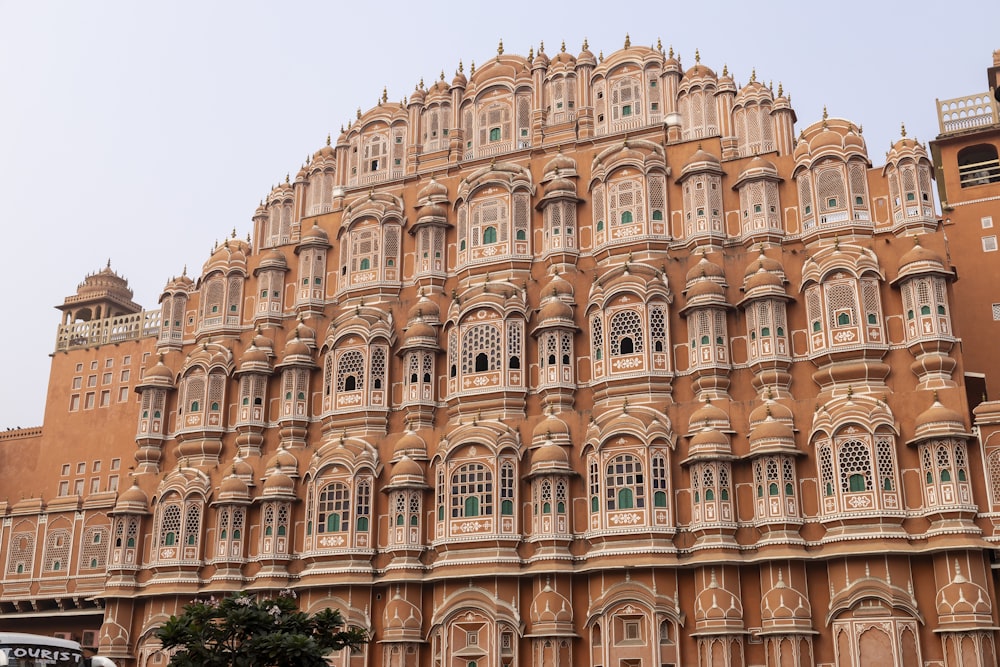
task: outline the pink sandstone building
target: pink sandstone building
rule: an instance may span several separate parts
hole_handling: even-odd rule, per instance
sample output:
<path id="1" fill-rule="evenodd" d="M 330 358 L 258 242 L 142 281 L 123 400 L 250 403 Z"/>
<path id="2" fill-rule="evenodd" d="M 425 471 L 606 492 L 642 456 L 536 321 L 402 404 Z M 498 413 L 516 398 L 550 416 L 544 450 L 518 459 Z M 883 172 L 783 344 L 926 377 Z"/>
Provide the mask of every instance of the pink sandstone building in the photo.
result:
<path id="1" fill-rule="evenodd" d="M 339 667 L 378 667 L 987 666 L 997 662 L 996 546 L 1000 536 L 1000 402 L 995 344 L 1000 327 L 996 222 L 1000 226 L 1000 119 L 993 93 L 1000 83 L 1000 53 L 994 55 L 987 92 L 937 103 L 941 132 L 928 149 L 903 130 L 880 166 L 873 166 L 860 124 L 824 114 L 800 129 L 788 96 L 755 78 L 739 85 L 728 72 L 627 42 L 621 50 L 497 55 L 362 113 L 271 192 L 253 214 L 253 234 L 219 243 L 200 271 L 169 279 L 155 309 L 143 309 L 111 265 L 87 277 L 62 305 L 43 426 L 0 434 L 4 502 L 0 502 L 0 626 L 71 636 L 130 667 L 166 666 L 155 629 L 193 597 L 293 589 L 306 612 L 332 606 L 373 636 L 370 644 L 331 658 Z"/>

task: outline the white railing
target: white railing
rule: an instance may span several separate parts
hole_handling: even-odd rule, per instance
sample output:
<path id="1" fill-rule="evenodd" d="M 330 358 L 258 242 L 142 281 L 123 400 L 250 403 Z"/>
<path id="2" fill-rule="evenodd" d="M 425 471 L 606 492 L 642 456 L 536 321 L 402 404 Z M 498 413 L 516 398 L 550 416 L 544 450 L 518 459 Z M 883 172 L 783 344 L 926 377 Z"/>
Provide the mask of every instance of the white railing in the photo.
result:
<path id="1" fill-rule="evenodd" d="M 946 100 L 937 100 L 939 127 L 942 134 L 998 124 L 1000 120 L 998 116 L 997 105 L 990 91 Z"/>
<path id="2" fill-rule="evenodd" d="M 60 351 L 120 342 L 158 335 L 161 323 L 161 310 L 155 310 L 88 321 L 80 321 L 58 326 L 56 350 Z"/>
<path id="3" fill-rule="evenodd" d="M 511 152 L 513 149 L 513 142 L 509 141 L 504 142 L 493 142 L 479 147 L 479 156 L 484 157 L 498 155 L 504 153 Z"/>
<path id="4" fill-rule="evenodd" d="M 554 125 L 573 121 L 576 119 L 576 115 L 575 111 L 560 111 L 556 112 L 550 112 L 549 115 L 547 125 Z"/>

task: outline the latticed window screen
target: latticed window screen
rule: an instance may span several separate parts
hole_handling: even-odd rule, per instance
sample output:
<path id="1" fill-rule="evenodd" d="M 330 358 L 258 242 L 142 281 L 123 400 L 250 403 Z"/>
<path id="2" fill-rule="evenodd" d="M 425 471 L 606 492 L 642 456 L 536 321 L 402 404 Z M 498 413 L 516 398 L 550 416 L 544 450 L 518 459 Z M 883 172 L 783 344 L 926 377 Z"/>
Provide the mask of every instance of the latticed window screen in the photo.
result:
<path id="1" fill-rule="evenodd" d="M 811 218 L 815 211 L 813 205 L 812 196 L 811 179 L 809 173 L 803 173 L 797 178 L 800 210 L 803 218 Z"/>
<path id="2" fill-rule="evenodd" d="M 825 291 L 828 321 L 830 327 L 844 326 L 844 314 L 848 314 L 849 320 L 846 324 L 857 326 L 859 323 L 857 287 L 853 281 L 841 281 L 825 284 Z"/>
<path id="3" fill-rule="evenodd" d="M 509 515 L 513 514 L 513 507 L 515 487 L 515 473 L 514 464 L 509 461 L 503 461 L 500 467 L 500 491 L 501 513 L 505 515 Z"/>
<path id="4" fill-rule="evenodd" d="M 524 192 L 519 192 L 514 194 L 513 198 L 514 212 L 514 235 L 515 239 L 524 241 L 529 240 L 530 232 L 530 196 Z M 506 241 L 506 236 L 501 238 Z"/>
<path id="5" fill-rule="evenodd" d="M 523 333 L 523 322 L 517 320 L 507 321 L 507 352 L 510 362 L 511 369 L 518 365 L 522 357 Z"/>
<path id="6" fill-rule="evenodd" d="M 322 487 L 318 496 L 317 509 L 317 533 L 347 532 L 350 528 L 350 518 L 351 500 L 349 487 L 341 482 L 331 482 Z"/>
<path id="7" fill-rule="evenodd" d="M 651 460 L 651 477 L 654 501 L 654 507 L 665 507 L 668 501 L 667 490 L 667 475 L 666 458 L 661 454 L 654 454 Z"/>
<path id="8" fill-rule="evenodd" d="M 885 491 L 892 491 L 897 488 L 896 477 L 895 448 L 894 438 L 887 435 L 876 435 L 875 440 L 875 446 L 878 476 L 878 481 L 881 489 Z"/>
<path id="9" fill-rule="evenodd" d="M 834 492 L 834 474 L 832 453 L 829 441 L 821 441 L 817 447 L 820 477 L 823 496 L 832 496 Z"/>
<path id="10" fill-rule="evenodd" d="M 371 503 L 371 483 L 367 478 L 357 483 L 356 496 L 356 503 L 355 510 L 357 523 L 356 528 L 358 532 L 368 531 L 370 525 Z"/>
<path id="11" fill-rule="evenodd" d="M 839 210 L 846 207 L 846 193 L 843 174 L 838 166 L 821 170 L 817 175 L 817 191 L 818 205 L 821 212 Z"/>
<path id="12" fill-rule="evenodd" d="M 665 306 L 659 305 L 652 305 L 649 310 L 650 324 L 650 337 L 653 347 L 653 352 L 662 352 L 667 351 L 667 337 L 666 310 Z"/>
<path id="13" fill-rule="evenodd" d="M 171 503 L 161 506 L 161 518 L 159 538 L 159 546 L 164 547 L 178 546 L 181 540 L 181 507 L 179 503 Z"/>
<path id="14" fill-rule="evenodd" d="M 10 539 L 7 572 L 9 574 L 29 574 L 33 571 L 34 553 L 34 532 L 15 532 Z"/>
<path id="15" fill-rule="evenodd" d="M 196 501 L 188 501 L 185 508 L 184 527 L 184 542 L 186 546 L 196 546 L 200 538 L 200 531 L 202 507 L 200 502 Z"/>
<path id="16" fill-rule="evenodd" d="M 101 526 L 92 526 L 84 530 L 81 543 L 79 563 L 81 569 L 101 569 L 105 567 L 108 548 L 109 531 L 107 527 Z"/>
<path id="17" fill-rule="evenodd" d="M 638 354 L 643 352 L 643 325 L 642 318 L 639 313 L 633 310 L 622 310 L 613 315 L 610 322 L 610 346 L 612 356 L 617 356 L 634 353 Z"/>
<path id="18" fill-rule="evenodd" d="M 387 351 L 384 346 L 373 346 L 371 350 L 371 375 L 372 387 L 377 389 L 386 387 L 386 363 Z"/>
<path id="19" fill-rule="evenodd" d="M 484 370 L 493 371 L 501 368 L 501 343 L 499 327 L 493 324 L 482 324 L 473 326 L 464 332 L 462 338 L 462 374 L 467 374 L 477 372 L 477 358 L 482 359 L 479 355 L 485 355 L 486 365 Z M 483 367 L 480 362 L 479 368 Z"/>
<path id="20" fill-rule="evenodd" d="M 591 500 L 591 511 L 596 513 L 599 509 L 600 485 L 599 471 L 597 462 L 592 456 L 588 464 L 588 472 L 589 488 Z"/>
<path id="21" fill-rule="evenodd" d="M 864 306 L 866 321 L 869 324 L 878 324 L 881 320 L 881 314 L 879 288 L 878 280 L 873 278 L 861 278 L 861 289 Z"/>
<path id="22" fill-rule="evenodd" d="M 387 225 L 384 230 L 384 253 L 386 265 L 398 265 L 400 246 L 399 242 L 400 236 L 399 227 L 396 225 Z"/>
<path id="23" fill-rule="evenodd" d="M 645 483 L 641 460 L 630 454 L 621 454 L 610 461 L 606 468 L 606 505 L 608 510 L 639 509 L 645 507 Z"/>
<path id="24" fill-rule="evenodd" d="M 849 168 L 849 175 L 851 191 L 851 202 L 856 207 L 862 207 L 866 206 L 868 201 L 867 188 L 866 168 L 861 164 L 856 162 L 852 162 Z"/>
<path id="25" fill-rule="evenodd" d="M 492 471 L 482 463 L 469 463 L 458 468 L 452 476 L 451 505 L 451 517 L 456 518 L 479 516 L 491 516 L 493 512 L 493 484 Z"/>
<path id="26" fill-rule="evenodd" d="M 339 357 L 337 361 L 337 391 L 340 392 L 364 389 L 364 356 L 360 350 L 346 350 Z"/>
<path id="27" fill-rule="evenodd" d="M 592 352 L 596 359 L 601 359 L 603 355 L 603 323 L 601 315 L 597 314 L 591 319 L 591 340 Z M 999 317 L 995 319 L 1000 319 Z"/>
<path id="28" fill-rule="evenodd" d="M 46 538 L 44 572 L 50 572 L 66 570 L 68 565 L 67 560 L 69 555 L 70 545 L 70 531 L 62 529 L 50 530 Z"/>
<path id="29" fill-rule="evenodd" d="M 872 467 L 870 444 L 861 440 L 853 439 L 838 443 L 837 458 L 841 492 L 848 492 L 869 491 L 873 490 Z"/>

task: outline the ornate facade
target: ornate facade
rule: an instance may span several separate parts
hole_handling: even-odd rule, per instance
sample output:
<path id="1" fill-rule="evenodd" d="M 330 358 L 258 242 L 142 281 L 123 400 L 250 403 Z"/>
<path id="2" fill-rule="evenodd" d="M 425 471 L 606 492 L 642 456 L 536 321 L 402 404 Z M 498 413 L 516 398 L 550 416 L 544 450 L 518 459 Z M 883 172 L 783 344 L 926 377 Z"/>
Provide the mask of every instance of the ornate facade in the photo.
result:
<path id="1" fill-rule="evenodd" d="M 966 232 L 935 212 L 932 162 L 924 146 L 903 132 L 880 167 L 873 167 L 860 125 L 826 115 L 797 132 L 790 97 L 755 78 L 739 86 L 731 75 L 629 42 L 612 54 L 498 54 L 481 65 L 364 112 L 266 197 L 254 214 L 251 235 L 219 243 L 198 274 L 169 280 L 156 310 L 143 310 L 111 265 L 87 278 L 63 305 L 43 428 L 0 434 L 6 500 L 2 502 L 0 620 L 19 629 L 70 632 L 128 666 L 166 665 L 154 630 L 192 598 L 237 591 L 295 590 L 307 612 L 330 606 L 373 635 L 371 644 L 333 658 L 342 667 L 893 665 L 995 665 L 998 619 L 992 557 L 1000 527 L 1000 452 L 995 454 L 1000 408 L 984 402 L 970 418 L 965 360 L 966 311 L 983 306 L 986 270 L 957 277 L 953 246 Z M 958 141 L 993 148 L 984 177 L 961 174 L 995 207 L 1000 126 L 994 107 L 973 138 L 942 128 L 934 158 Z"/>

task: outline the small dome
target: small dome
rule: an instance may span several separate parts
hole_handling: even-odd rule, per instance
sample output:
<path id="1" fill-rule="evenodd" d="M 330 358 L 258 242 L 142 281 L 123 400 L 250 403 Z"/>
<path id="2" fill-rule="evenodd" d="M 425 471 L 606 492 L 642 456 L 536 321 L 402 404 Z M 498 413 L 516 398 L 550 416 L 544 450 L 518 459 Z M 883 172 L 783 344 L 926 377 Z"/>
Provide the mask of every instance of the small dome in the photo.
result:
<path id="1" fill-rule="evenodd" d="M 268 470 L 282 470 L 288 472 L 292 472 L 297 471 L 298 466 L 298 462 L 295 456 L 284 447 L 280 447 L 271 458 L 268 462 L 266 466 Z"/>
<path id="2" fill-rule="evenodd" d="M 689 284 L 704 277 L 715 279 L 720 282 L 724 282 L 725 276 L 723 268 L 711 261 L 703 254 L 700 259 L 686 274 L 686 283 Z"/>
<path id="3" fill-rule="evenodd" d="M 437 341 L 437 332 L 434 327 L 422 321 L 417 321 L 406 328 L 403 338 L 404 342 L 410 342 L 420 338 L 432 338 Z"/>
<path id="4" fill-rule="evenodd" d="M 767 398 L 764 404 L 757 407 L 752 410 L 749 416 L 749 421 L 752 426 L 764 421 L 769 417 L 786 422 L 791 423 L 793 419 L 793 413 L 789 407 L 770 398 Z"/>
<path id="5" fill-rule="evenodd" d="M 785 274 L 783 264 L 778 260 L 767 256 L 762 248 L 758 256 L 751 261 L 747 266 L 744 276 L 745 279 L 749 278 L 758 272 L 761 268 L 770 273 L 774 273 L 784 277 Z"/>
<path id="6" fill-rule="evenodd" d="M 446 186 L 432 177 L 424 187 L 419 190 L 417 197 L 418 201 L 436 202 L 447 201 L 448 197 L 448 190 Z"/>
<path id="7" fill-rule="evenodd" d="M 541 308 L 538 314 L 538 322 L 555 321 L 573 321 L 573 310 L 571 306 L 562 301 L 557 298 L 549 298 Z"/>
<path id="8" fill-rule="evenodd" d="M 265 477 L 262 493 L 265 496 L 281 495 L 294 493 L 295 482 L 292 478 L 280 470 L 276 470 Z"/>
<path id="9" fill-rule="evenodd" d="M 711 574 L 710 584 L 697 595 L 695 603 L 695 613 L 696 623 L 699 627 L 703 625 L 742 626 L 742 606 L 738 597 L 728 590 L 718 585 L 714 569 Z"/>
<path id="10" fill-rule="evenodd" d="M 952 433 L 959 434 L 965 432 L 965 419 L 960 413 L 945 406 L 935 397 L 933 404 L 916 418 L 914 424 L 917 437 L 928 435 L 944 435 Z"/>
<path id="11" fill-rule="evenodd" d="M 756 273 L 747 278 L 744 284 L 744 292 L 749 293 L 752 291 L 775 288 L 784 291 L 784 286 L 781 279 L 777 274 L 767 271 L 761 266 Z"/>
<path id="12" fill-rule="evenodd" d="M 266 351 L 254 345 L 253 345 L 244 352 L 241 362 L 241 369 L 245 367 L 251 367 L 258 364 L 268 365 L 269 357 Z"/>
<path id="13" fill-rule="evenodd" d="M 531 458 L 531 465 L 532 471 L 538 467 L 545 468 L 556 466 L 561 467 L 568 466 L 568 456 L 564 448 L 558 445 L 548 443 L 533 451 Z"/>
<path id="14" fill-rule="evenodd" d="M 551 588 L 547 582 L 543 589 L 535 596 L 530 609 L 531 624 L 572 623 L 572 607 L 566 598 Z"/>
<path id="15" fill-rule="evenodd" d="M 289 333 L 287 340 L 289 342 L 296 339 L 300 339 L 308 341 L 315 341 L 316 337 L 316 330 L 305 324 L 304 320 L 300 317 L 297 324 Z"/>
<path id="16" fill-rule="evenodd" d="M 294 338 L 285 345 L 284 352 L 284 360 L 287 360 L 291 357 L 311 357 L 312 352 L 308 344 L 302 339 L 298 337 Z"/>
<path id="17" fill-rule="evenodd" d="M 386 634 L 391 637 L 403 633 L 414 633 L 417 640 L 421 639 L 422 616 L 416 606 L 401 597 L 398 591 L 386 605 L 385 610 L 385 622 Z"/>
<path id="18" fill-rule="evenodd" d="M 992 607 L 989 594 L 979 585 L 965 578 L 961 571 L 957 558 L 955 564 L 955 573 L 952 581 L 941 588 L 937 595 L 936 600 L 938 614 L 946 621 L 949 617 L 970 615 L 991 618 L 992 614 Z"/>
<path id="19" fill-rule="evenodd" d="M 569 437 L 569 427 L 564 421 L 551 414 L 534 426 L 532 434 L 532 439 L 550 440 L 557 439 L 561 436 Z"/>
<path id="20" fill-rule="evenodd" d="M 919 263 L 924 263 L 930 265 L 940 270 L 944 270 L 944 262 L 940 255 L 930 249 L 925 247 L 920 244 L 919 237 L 915 237 L 915 246 L 902 255 L 899 261 L 899 268 L 901 273 L 906 268 Z"/>
<path id="21" fill-rule="evenodd" d="M 786 422 L 777 420 L 770 416 L 762 422 L 752 427 L 748 439 L 751 450 L 758 450 L 762 448 L 794 448 L 794 432 L 791 426 Z"/>
<path id="22" fill-rule="evenodd" d="M 329 236 L 316 222 L 314 225 L 301 234 L 300 241 L 300 245 L 315 242 L 329 243 Z"/>
<path id="23" fill-rule="evenodd" d="M 452 87 L 457 88 L 464 88 L 467 86 L 468 82 L 467 78 L 461 68 L 455 73 L 452 82 Z"/>
<path id="24" fill-rule="evenodd" d="M 685 292 L 686 297 L 689 301 L 697 297 L 712 296 L 725 296 L 725 289 L 717 282 L 706 279 L 702 279 L 694 282 Z"/>
<path id="25" fill-rule="evenodd" d="M 430 203 L 421 206 L 417 217 L 418 221 L 424 221 L 430 219 L 447 219 L 447 208 L 441 203 Z"/>
<path id="26" fill-rule="evenodd" d="M 730 419 L 728 414 L 722 409 L 710 401 L 705 401 L 700 407 L 693 412 L 689 420 L 689 428 L 690 432 L 695 432 L 706 428 L 725 429 L 730 429 Z"/>
<path id="27" fill-rule="evenodd" d="M 422 294 L 415 305 L 409 309 L 407 318 L 409 322 L 418 321 L 428 321 L 435 322 L 439 321 L 440 315 L 440 309 L 436 302 Z"/>
<path id="28" fill-rule="evenodd" d="M 394 446 L 394 453 L 393 458 L 407 457 L 411 458 L 415 456 L 421 458 L 426 458 L 427 447 L 424 439 L 411 430 L 407 430 L 396 442 Z"/>
<path id="29" fill-rule="evenodd" d="M 717 457 L 728 458 L 732 456 L 732 451 L 728 437 L 720 431 L 716 429 L 706 429 L 697 433 L 691 438 L 688 453 L 688 460 L 696 458 L 715 458 Z"/>
<path id="30" fill-rule="evenodd" d="M 560 150 L 550 161 L 546 163 L 543 169 L 543 174 L 548 174 L 552 173 L 558 176 L 560 172 L 569 172 L 575 174 L 577 169 L 577 165 L 576 160 L 563 154 Z"/>
<path id="31" fill-rule="evenodd" d="M 781 570 L 779 570 L 777 583 L 765 593 L 761 601 L 762 623 L 765 628 L 786 627 L 790 625 L 796 625 L 795 621 L 801 621 L 808 625 L 811 618 L 811 606 L 807 597 L 800 591 L 785 584 Z"/>
<path id="32" fill-rule="evenodd" d="M 236 500 L 249 500 L 249 486 L 238 476 L 234 473 L 224 478 L 219 487 L 219 501 Z"/>
<path id="33" fill-rule="evenodd" d="M 576 196 L 576 186 L 570 179 L 560 176 L 556 176 L 544 186 L 544 195 L 550 195 L 567 194 L 572 196 Z"/>
<path id="34" fill-rule="evenodd" d="M 127 512 L 136 513 L 143 513 L 148 512 L 148 499 L 146 495 L 134 480 L 132 484 L 126 491 L 120 494 L 115 505 L 115 513 Z"/>
<path id="35" fill-rule="evenodd" d="M 421 465 L 409 457 L 405 455 L 393 466 L 391 477 L 391 481 L 396 482 L 402 481 L 408 479 L 415 479 L 419 478 L 420 481 L 424 481 L 424 471 Z"/>
<path id="36" fill-rule="evenodd" d="M 283 253 L 276 249 L 271 249 L 264 254 L 259 265 L 259 270 L 268 269 L 277 269 L 284 270 L 288 268 L 287 261 Z"/>

